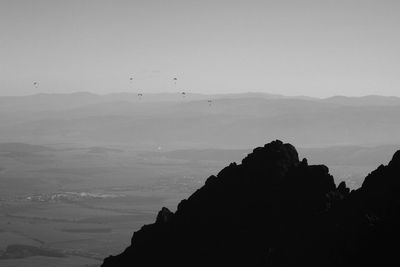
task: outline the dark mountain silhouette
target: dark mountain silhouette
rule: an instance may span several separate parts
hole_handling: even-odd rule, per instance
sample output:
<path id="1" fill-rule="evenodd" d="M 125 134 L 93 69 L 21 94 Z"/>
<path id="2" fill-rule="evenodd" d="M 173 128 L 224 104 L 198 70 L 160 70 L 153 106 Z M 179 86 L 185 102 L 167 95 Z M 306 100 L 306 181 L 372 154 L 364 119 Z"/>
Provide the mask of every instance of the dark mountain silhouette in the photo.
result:
<path id="1" fill-rule="evenodd" d="M 262 147 L 257 148 L 238 164 L 232 163 L 216 176 L 209 177 L 204 186 L 179 204 L 175 214 L 165 207 L 160 211 L 154 224 L 146 225 L 133 234 L 131 245 L 121 255 L 107 257 L 104 261 L 102 267 L 121 266 L 328 266 L 389 266 L 397 266 L 400 262 L 397 252 L 400 247 L 398 243 L 400 235 L 400 151 L 396 152 L 388 166 L 381 166 L 367 176 L 361 188 L 350 192 L 343 182 L 337 186 L 325 165 L 308 165 L 307 159 L 299 160 L 297 150 L 291 145 L 276 141 Z"/>

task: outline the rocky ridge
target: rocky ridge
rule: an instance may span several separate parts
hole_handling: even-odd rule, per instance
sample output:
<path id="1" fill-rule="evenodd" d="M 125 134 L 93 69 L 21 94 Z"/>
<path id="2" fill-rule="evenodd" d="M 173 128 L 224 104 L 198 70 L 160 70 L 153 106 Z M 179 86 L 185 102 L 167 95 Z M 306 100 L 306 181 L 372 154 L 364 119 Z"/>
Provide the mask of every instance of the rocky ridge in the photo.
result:
<path id="1" fill-rule="evenodd" d="M 350 192 L 343 181 L 337 186 L 325 165 L 309 165 L 306 159 L 300 160 L 296 149 L 291 145 L 278 140 L 255 149 L 240 164 L 232 163 L 217 174 L 208 178 L 205 184 L 187 199 L 180 202 L 175 213 L 165 208 L 160 211 L 154 224 L 146 225 L 133 234 L 131 245 L 119 255 L 109 257 L 104 260 L 103 267 L 120 266 L 158 266 L 162 264 L 177 266 L 382 266 L 400 262 L 396 255 L 400 245 L 396 244 L 400 236 L 400 151 L 396 152 L 388 166 L 382 165 L 366 177 L 362 187 Z"/>

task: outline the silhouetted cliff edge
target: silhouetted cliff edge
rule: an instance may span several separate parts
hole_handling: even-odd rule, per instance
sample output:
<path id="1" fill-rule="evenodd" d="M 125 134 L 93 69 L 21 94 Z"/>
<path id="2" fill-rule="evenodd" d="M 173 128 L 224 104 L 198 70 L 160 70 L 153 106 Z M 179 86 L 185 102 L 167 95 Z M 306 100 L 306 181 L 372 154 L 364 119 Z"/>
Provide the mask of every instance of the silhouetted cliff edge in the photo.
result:
<path id="1" fill-rule="evenodd" d="M 391 162 L 386 166 L 382 165 L 366 177 L 362 187 L 354 191 L 350 191 L 343 182 L 337 186 L 325 165 L 308 165 L 307 160 L 299 160 L 297 151 L 292 145 L 274 141 L 262 147 L 257 148 L 238 165 L 234 163 L 225 168 L 216 176 L 209 177 L 204 186 L 198 190 L 186 200 L 181 201 L 175 214 L 165 208 L 160 211 L 154 224 L 146 225 L 133 234 L 131 245 L 121 255 L 107 257 L 104 261 L 102 267 L 121 266 L 374 266 L 400 266 L 399 250 L 400 234 L 400 150 L 395 154 Z"/>

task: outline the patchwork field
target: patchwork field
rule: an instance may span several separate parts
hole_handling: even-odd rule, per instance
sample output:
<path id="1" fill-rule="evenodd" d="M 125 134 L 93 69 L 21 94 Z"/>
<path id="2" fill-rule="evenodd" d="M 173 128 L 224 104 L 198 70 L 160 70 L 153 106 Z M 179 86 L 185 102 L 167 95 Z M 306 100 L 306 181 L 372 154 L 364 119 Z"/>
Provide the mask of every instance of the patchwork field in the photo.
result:
<path id="1" fill-rule="evenodd" d="M 144 153 L 118 149 L 82 148 L 69 145 L 55 145 L 33 151 L 13 153 L 4 150 L 0 154 L 0 249 L 0 266 L 98 266 L 105 256 L 122 251 L 129 243 L 133 232 L 145 224 L 153 222 L 159 209 L 164 206 L 174 209 L 180 199 L 186 197 L 203 183 L 204 179 L 216 171 L 222 163 L 215 163 L 206 167 L 200 164 L 197 166 L 181 160 L 153 157 L 149 159 Z"/>

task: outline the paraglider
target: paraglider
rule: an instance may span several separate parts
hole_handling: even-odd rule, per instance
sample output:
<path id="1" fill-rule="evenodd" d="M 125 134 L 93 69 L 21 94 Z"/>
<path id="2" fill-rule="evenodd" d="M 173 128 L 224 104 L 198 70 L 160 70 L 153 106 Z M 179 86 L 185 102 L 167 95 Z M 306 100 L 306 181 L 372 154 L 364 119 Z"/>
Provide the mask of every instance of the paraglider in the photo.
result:
<path id="1" fill-rule="evenodd" d="M 33 85 L 36 89 L 37 88 L 39 87 L 39 83 L 35 81 L 34 83 L 33 81 Z"/>
<path id="2" fill-rule="evenodd" d="M 175 77 L 173 79 L 175 86 L 178 79 Z"/>
<path id="3" fill-rule="evenodd" d="M 182 92 L 181 94 L 183 98 L 184 97 L 186 96 L 186 92 Z"/>
<path id="4" fill-rule="evenodd" d="M 138 93 L 137 95 L 139 98 L 140 100 L 143 95 L 142 93 Z"/>

